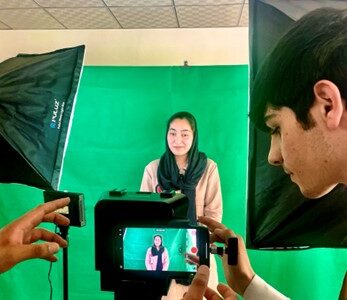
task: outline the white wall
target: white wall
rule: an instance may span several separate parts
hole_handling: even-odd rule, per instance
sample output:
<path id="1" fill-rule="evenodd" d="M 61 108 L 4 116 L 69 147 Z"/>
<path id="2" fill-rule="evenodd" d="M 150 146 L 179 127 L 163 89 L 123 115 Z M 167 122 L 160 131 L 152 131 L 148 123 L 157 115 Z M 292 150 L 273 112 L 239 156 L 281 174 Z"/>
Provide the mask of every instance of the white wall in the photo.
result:
<path id="1" fill-rule="evenodd" d="M 85 65 L 108 65 L 139 66 L 182 65 L 186 59 L 189 65 L 227 65 L 248 64 L 248 28 L 244 27 L 231 28 L 187 29 L 168 29 L 116 30 L 0 30 L 0 62 L 21 53 L 41 53 L 55 50 L 61 48 L 82 44 L 86 45 Z"/>

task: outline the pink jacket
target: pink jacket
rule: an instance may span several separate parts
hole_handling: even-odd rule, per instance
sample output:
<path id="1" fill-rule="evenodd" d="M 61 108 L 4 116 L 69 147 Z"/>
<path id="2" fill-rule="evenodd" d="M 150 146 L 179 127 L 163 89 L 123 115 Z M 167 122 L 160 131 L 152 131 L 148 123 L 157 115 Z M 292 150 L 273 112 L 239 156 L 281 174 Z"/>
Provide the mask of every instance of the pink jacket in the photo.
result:
<path id="1" fill-rule="evenodd" d="M 145 261 L 147 271 L 148 270 L 156 270 L 158 260 L 158 256 L 153 256 L 151 252 L 151 247 L 149 247 L 147 251 Z M 169 258 L 167 249 L 165 248 L 163 253 L 162 254 L 163 271 L 167 271 L 169 266 Z"/>
<path id="2" fill-rule="evenodd" d="M 212 159 L 208 159 L 206 168 L 196 187 L 196 208 L 197 216 L 207 216 L 221 223 L 222 215 L 222 198 L 219 174 L 218 170 L 217 165 Z M 142 191 L 155 192 L 155 189 L 158 183 L 157 173 L 159 162 L 159 158 L 149 163 L 145 168 L 140 189 Z"/>

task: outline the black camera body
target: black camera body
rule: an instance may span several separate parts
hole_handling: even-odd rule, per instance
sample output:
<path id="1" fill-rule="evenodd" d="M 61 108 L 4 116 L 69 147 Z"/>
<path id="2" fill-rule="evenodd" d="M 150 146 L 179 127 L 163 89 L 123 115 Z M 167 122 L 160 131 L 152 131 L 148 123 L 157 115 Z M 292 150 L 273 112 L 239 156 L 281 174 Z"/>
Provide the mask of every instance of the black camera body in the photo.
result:
<path id="1" fill-rule="evenodd" d="M 187 218 L 188 198 L 182 194 L 175 194 L 162 196 L 158 193 L 134 192 L 117 193 L 110 191 L 103 194 L 95 206 L 95 260 L 96 270 L 100 271 L 101 281 L 101 290 L 108 291 L 114 291 L 117 299 L 132 299 L 138 294 L 151 292 L 153 297 L 147 299 L 155 299 L 162 295 L 166 295 L 170 279 L 191 280 L 196 271 L 196 266 L 191 266 L 183 262 L 185 253 L 190 252 L 199 256 L 199 263 L 209 265 L 209 238 L 208 231 L 205 227 L 197 226 L 191 226 Z M 167 254 L 170 258 L 170 266 L 161 270 L 151 270 L 146 268 L 145 257 L 151 246 L 155 235 L 161 235 L 164 245 L 167 249 Z"/>

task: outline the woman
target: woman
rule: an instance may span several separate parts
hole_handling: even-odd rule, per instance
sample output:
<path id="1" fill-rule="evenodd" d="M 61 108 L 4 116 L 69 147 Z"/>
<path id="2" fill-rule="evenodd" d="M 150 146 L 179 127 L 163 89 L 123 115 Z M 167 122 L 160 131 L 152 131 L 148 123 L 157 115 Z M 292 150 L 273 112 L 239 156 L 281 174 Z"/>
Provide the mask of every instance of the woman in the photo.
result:
<path id="1" fill-rule="evenodd" d="M 140 190 L 151 192 L 160 192 L 164 190 L 173 190 L 181 192 L 186 195 L 189 201 L 188 216 L 192 224 L 196 224 L 197 216 L 207 216 L 221 223 L 222 213 L 222 199 L 218 169 L 216 163 L 206 157 L 206 155 L 198 150 L 198 133 L 196 120 L 193 115 L 188 112 L 178 112 L 169 118 L 167 123 L 166 138 L 166 150 L 162 157 L 149 163 L 145 168 Z M 188 290 L 188 287 L 173 281 L 171 284 L 167 299 L 179 299 L 183 298 L 183 294 Z M 209 285 L 212 288 L 216 288 L 218 281 L 216 262 L 213 256 L 210 260 L 211 271 Z"/>
<path id="2" fill-rule="evenodd" d="M 169 258 L 167 249 L 162 245 L 162 236 L 160 235 L 155 235 L 153 239 L 153 246 L 149 247 L 147 251 L 145 260 L 146 268 L 147 270 L 160 271 L 167 271 L 169 266 Z"/>

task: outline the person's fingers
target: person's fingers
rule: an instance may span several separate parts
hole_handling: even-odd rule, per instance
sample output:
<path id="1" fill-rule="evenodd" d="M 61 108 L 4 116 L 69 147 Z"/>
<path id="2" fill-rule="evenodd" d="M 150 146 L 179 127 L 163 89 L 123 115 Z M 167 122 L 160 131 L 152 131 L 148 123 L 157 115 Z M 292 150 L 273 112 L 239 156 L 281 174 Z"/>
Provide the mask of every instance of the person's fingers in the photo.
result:
<path id="1" fill-rule="evenodd" d="M 220 293 L 225 300 L 237 300 L 237 293 L 232 290 L 232 288 L 227 285 L 219 283 L 217 287 L 218 292 Z"/>
<path id="2" fill-rule="evenodd" d="M 20 227 L 26 229 L 30 227 L 33 228 L 35 227 L 43 221 L 44 221 L 46 215 L 48 215 L 60 208 L 62 208 L 68 205 L 71 199 L 67 197 L 68 198 L 63 198 L 44 203 L 31 210 L 20 218 L 15 221 L 16 225 L 20 225 Z M 65 217 L 62 218 L 55 216 L 59 214 L 54 214 L 53 216 L 49 216 L 47 221 L 51 218 L 53 222 L 55 221 L 62 222 L 67 225 Z"/>
<path id="3" fill-rule="evenodd" d="M 28 258 L 41 258 L 45 259 L 49 258 L 53 255 L 58 252 L 60 248 L 58 243 L 53 242 L 46 242 L 48 243 L 36 244 L 32 244 L 27 246 L 28 248 Z"/>
<path id="4" fill-rule="evenodd" d="M 30 240 L 29 242 L 32 243 L 41 240 L 49 242 L 53 242 L 57 243 L 60 247 L 67 247 L 68 244 L 66 240 L 65 240 L 59 235 L 48 230 L 41 228 L 37 228 L 32 230 Z"/>
<path id="5" fill-rule="evenodd" d="M 31 252 L 32 256 L 27 259 L 34 258 L 39 258 L 44 259 L 51 262 L 56 262 L 58 258 L 54 255 L 58 252 L 60 248 L 58 244 L 54 242 L 47 242 L 49 243 L 36 244 L 28 245 L 33 247 L 31 247 Z M 30 255 L 30 249 L 27 254 Z"/>
<path id="6" fill-rule="evenodd" d="M 208 287 L 207 288 L 204 295 L 207 300 L 237 300 L 237 295 L 228 285 L 222 284 L 218 284 L 217 289 L 220 294 L 219 294 L 215 291 L 212 289 Z"/>
<path id="7" fill-rule="evenodd" d="M 190 264 L 199 265 L 199 256 L 189 253 L 186 253 L 186 261 L 190 263 Z"/>
<path id="8" fill-rule="evenodd" d="M 206 265 L 201 265 L 198 269 L 196 274 L 195 275 L 189 288 L 183 299 L 186 300 L 199 300 L 203 299 L 204 294 L 208 283 L 209 277 L 209 269 Z"/>
<path id="9" fill-rule="evenodd" d="M 66 206 L 70 203 L 70 198 L 68 197 L 64 197 L 66 198 L 62 198 L 47 202 L 39 206 L 39 207 L 41 206 L 43 210 L 45 215 L 55 211 L 56 210 L 60 208 L 62 208 Z"/>
<path id="10" fill-rule="evenodd" d="M 198 266 L 198 264 L 187 257 L 186 257 L 185 262 L 186 260 L 186 263 L 190 264 L 188 265 L 193 265 Z"/>
<path id="11" fill-rule="evenodd" d="M 53 212 L 54 213 L 50 213 L 44 216 L 42 221 L 45 222 L 55 223 L 57 225 L 65 226 L 69 225 L 70 221 L 69 218 L 66 217 L 59 213 Z"/>
<path id="12" fill-rule="evenodd" d="M 204 216 L 200 216 L 198 219 L 198 221 L 202 224 L 206 225 L 211 233 L 210 234 L 210 243 L 219 242 L 219 243 L 223 243 L 225 242 L 225 238 L 222 236 L 218 235 L 217 236 L 215 232 L 218 228 L 218 230 L 227 230 L 227 227 L 224 225 L 208 217 Z"/>
<path id="13" fill-rule="evenodd" d="M 5 249 L 2 249 L 3 252 L 6 251 L 6 253 L 3 253 L 4 260 L 4 264 L 0 264 L 0 272 L 4 272 L 10 269 L 17 264 L 23 261 L 34 258 L 39 258 L 54 262 L 58 259 L 54 255 L 60 248 L 58 244 L 53 242 L 53 243 L 34 244 L 26 245 L 18 245 L 10 246 Z"/>
<path id="14" fill-rule="evenodd" d="M 210 232 L 212 232 L 216 229 L 218 228 L 221 229 L 225 229 L 226 227 L 226 226 L 216 221 L 211 218 L 205 216 L 202 216 L 198 217 L 198 222 L 199 222 L 207 226 Z"/>
<path id="15" fill-rule="evenodd" d="M 223 243 L 227 244 L 229 238 L 232 237 L 237 237 L 237 236 L 232 230 L 225 228 L 226 229 L 222 229 L 216 228 L 210 235 L 209 240 L 211 244 L 216 242 L 219 243 Z"/>
<path id="16" fill-rule="evenodd" d="M 215 229 L 210 238 L 220 242 L 226 243 L 227 244 L 229 238 L 233 237 L 237 237 L 235 233 L 231 230 L 226 228 L 225 229 L 221 229 L 217 228 L 218 229 Z M 211 240 L 210 242 L 212 242 Z"/>
<path id="17" fill-rule="evenodd" d="M 222 299 L 218 293 L 212 289 L 208 287 L 207 286 L 204 296 L 207 300 L 222 300 Z"/>

